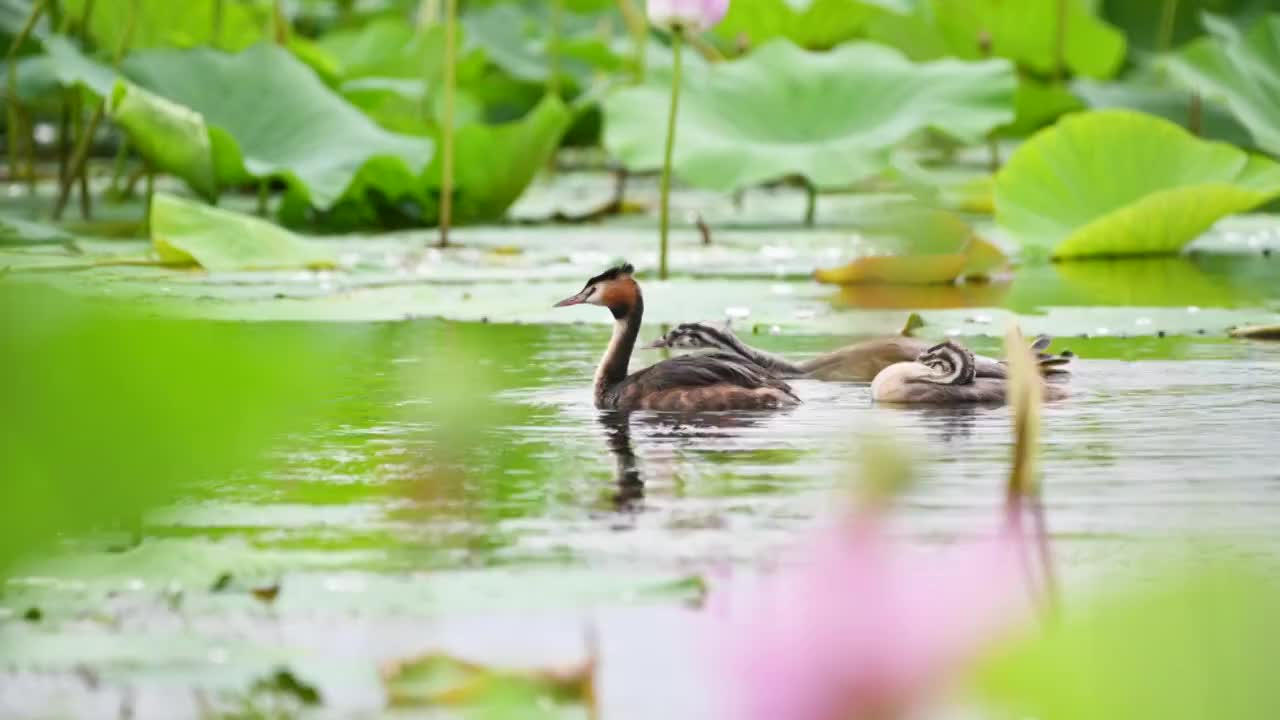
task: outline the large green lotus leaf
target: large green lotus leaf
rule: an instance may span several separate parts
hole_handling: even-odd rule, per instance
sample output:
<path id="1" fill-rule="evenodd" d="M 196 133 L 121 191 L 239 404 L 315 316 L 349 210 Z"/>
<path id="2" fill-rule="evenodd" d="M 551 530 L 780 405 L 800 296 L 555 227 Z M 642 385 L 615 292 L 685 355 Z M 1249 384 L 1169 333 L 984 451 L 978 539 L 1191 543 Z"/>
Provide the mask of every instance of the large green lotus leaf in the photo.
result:
<path id="1" fill-rule="evenodd" d="M 269 12 L 255 10 L 254 4 L 231 0 L 102 0 L 62 0 L 63 12 L 77 18 L 83 17 L 86 5 L 92 4 L 90 35 L 99 47 L 114 50 L 131 24 L 130 47 L 137 48 L 211 46 L 236 51 L 244 49 L 265 38 Z M 221 24 L 216 43 L 214 37 L 215 10 L 221 6 Z M 136 19 L 129 19 L 135 3 L 138 8 Z"/>
<path id="2" fill-rule="evenodd" d="M 1253 208 L 1280 193 L 1280 165 L 1222 143 L 1203 141 L 1164 119 L 1129 111 L 1111 110 L 1069 116 L 1025 142 L 996 176 L 996 213 L 998 222 L 1028 247 L 1060 257 L 1139 255 L 1177 252 L 1224 216 Z"/>
<path id="3" fill-rule="evenodd" d="M 1012 60 L 1021 66 L 1043 75 L 1056 72 L 1059 17 L 1057 0 L 920 0 L 909 13 L 882 13 L 870 20 L 867 29 L 867 37 L 899 48 L 915 60 L 925 60 L 950 56 L 973 59 L 991 54 Z M 1114 75 L 1124 60 L 1126 44 L 1122 33 L 1096 16 L 1090 0 L 1063 0 L 1066 4 L 1066 33 L 1063 59 L 1067 70 L 1075 74 L 1102 78 Z M 990 39 L 990 48 L 983 48 L 982 38 Z"/>
<path id="4" fill-rule="evenodd" d="M 740 60 L 718 64 L 700 76 L 690 77 L 683 91 L 674 161 L 676 174 L 691 184 L 718 190 L 731 190 L 792 175 L 802 175 L 820 187 L 844 187 L 886 168 L 889 148 L 920 131 L 931 127 L 961 141 L 975 141 L 1013 117 L 1014 70 L 1006 60 L 967 62 L 947 60 L 917 65 L 893 49 L 871 44 L 848 44 L 824 53 L 807 52 L 786 41 L 777 39 Z M 620 90 L 606 100 L 606 148 L 632 170 L 648 170 L 660 166 L 670 94 L 665 86 L 648 85 Z"/>
<path id="5" fill-rule="evenodd" d="M 859 36 L 870 20 L 885 12 L 886 7 L 899 11 L 907 10 L 905 3 L 891 3 L 880 0 L 753 0 L 731 3 L 728 12 L 716 29 L 717 33 L 732 42 L 744 40 L 752 47 L 780 37 L 787 38 L 799 46 L 811 49 L 827 49 Z"/>
<path id="6" fill-rule="evenodd" d="M 113 90 L 118 76 L 116 72 L 109 67 L 87 57 L 70 41 L 64 36 L 54 36 L 46 39 L 44 55 L 31 61 L 44 66 L 36 72 L 48 73 L 59 85 L 66 86 L 81 85 L 98 96 L 105 97 L 109 96 Z"/>
<path id="7" fill-rule="evenodd" d="M 1280 15 L 1274 14 L 1265 17 L 1243 35 L 1227 21 L 1206 18 L 1206 24 L 1214 36 L 1198 40 L 1168 59 L 1168 67 L 1174 78 L 1192 89 L 1223 100 L 1250 132 L 1259 146 L 1271 153 L 1280 155 Z"/>
<path id="8" fill-rule="evenodd" d="M 209 206 L 163 193 L 157 193 L 152 200 L 150 223 L 153 246 L 163 262 L 175 264 L 197 264 L 208 270 L 218 271 L 329 267 L 335 264 L 333 255 L 328 249 L 262 219 Z"/>
<path id="9" fill-rule="evenodd" d="M 327 209 L 346 193 L 359 172 L 374 161 L 385 167 L 381 175 L 398 175 L 397 188 L 407 184 L 431 160 L 431 141 L 388 133 L 324 85 L 310 69 L 280 47 L 263 44 L 233 56 L 206 49 L 185 51 L 159 50 L 135 54 L 126 60 L 125 70 L 140 86 L 200 113 L 209 127 L 219 129 L 232 141 L 248 175 L 255 177 L 281 177 L 292 183 L 292 190 L 320 209 Z"/>

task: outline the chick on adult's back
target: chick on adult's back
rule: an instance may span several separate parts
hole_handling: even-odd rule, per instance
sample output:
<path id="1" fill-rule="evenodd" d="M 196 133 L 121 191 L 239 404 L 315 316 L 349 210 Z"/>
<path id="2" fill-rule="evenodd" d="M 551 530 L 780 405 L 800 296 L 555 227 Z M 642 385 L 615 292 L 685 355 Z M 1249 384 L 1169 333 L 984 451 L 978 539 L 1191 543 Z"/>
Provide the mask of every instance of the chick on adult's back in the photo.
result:
<path id="1" fill-rule="evenodd" d="M 771 372 L 743 358 L 726 353 L 682 356 L 663 361 L 629 375 L 629 362 L 641 325 L 644 306 L 641 290 L 634 278 L 632 265 L 626 264 L 606 271 L 588 280 L 581 292 L 557 303 L 557 307 L 584 304 L 600 305 L 609 309 L 615 320 L 613 335 L 597 369 L 594 382 L 595 405 L 599 408 L 628 411 L 637 409 L 691 411 L 769 409 L 791 406 L 800 403 L 788 384 Z"/>

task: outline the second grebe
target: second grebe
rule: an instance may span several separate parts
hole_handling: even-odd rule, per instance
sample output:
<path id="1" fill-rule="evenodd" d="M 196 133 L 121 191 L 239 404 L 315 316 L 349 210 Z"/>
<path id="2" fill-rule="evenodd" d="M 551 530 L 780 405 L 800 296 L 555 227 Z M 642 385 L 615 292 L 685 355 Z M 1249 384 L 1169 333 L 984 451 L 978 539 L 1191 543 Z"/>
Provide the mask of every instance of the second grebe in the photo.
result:
<path id="1" fill-rule="evenodd" d="M 1009 383 L 1004 378 L 978 377 L 974 353 L 953 341 L 949 340 L 929 348 L 914 361 L 897 363 L 881 371 L 871 383 L 872 399 L 882 403 L 943 405 L 996 404 L 1005 403 Z M 1064 386 L 1041 382 L 1044 400 L 1057 400 L 1067 397 L 1068 392 Z"/>
<path id="2" fill-rule="evenodd" d="M 595 374 L 594 395 L 596 408 L 626 411 L 640 409 L 690 411 L 782 408 L 800 403 L 790 386 L 774 374 L 736 355 L 724 353 L 682 356 L 663 361 L 628 375 L 629 362 L 641 325 L 644 305 L 639 286 L 632 277 L 634 271 L 632 265 L 624 264 L 589 279 L 580 292 L 557 303 L 556 307 L 590 304 L 608 307 L 615 320 L 613 336 Z"/>
<path id="3" fill-rule="evenodd" d="M 644 347 L 651 348 L 675 348 L 712 349 L 737 355 L 783 377 L 837 381 L 870 382 L 884 369 L 896 363 L 914 361 L 933 346 L 929 343 L 904 335 L 874 338 L 823 354 L 804 362 L 794 363 L 743 343 L 729 328 L 698 322 L 678 325 L 661 338 Z M 1051 341 L 1048 336 L 1039 336 L 1030 347 L 1036 353 L 1043 375 L 1066 373 L 1065 366 L 1073 356 L 1069 351 L 1057 356 L 1044 353 Z M 997 360 L 981 356 L 974 356 L 976 376 L 984 378 L 1004 378 L 1008 375 L 1004 364 Z"/>

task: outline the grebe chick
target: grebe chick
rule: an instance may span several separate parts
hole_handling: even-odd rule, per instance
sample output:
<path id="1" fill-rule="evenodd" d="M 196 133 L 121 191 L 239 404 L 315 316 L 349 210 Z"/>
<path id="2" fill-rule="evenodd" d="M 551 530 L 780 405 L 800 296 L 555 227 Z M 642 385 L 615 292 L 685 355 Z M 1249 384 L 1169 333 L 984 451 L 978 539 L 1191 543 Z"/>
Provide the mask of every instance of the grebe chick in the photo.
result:
<path id="1" fill-rule="evenodd" d="M 871 383 L 872 400 L 883 403 L 945 405 L 1000 404 L 1005 403 L 1009 384 L 1005 378 L 978 377 L 974 353 L 950 339 L 926 350 L 915 361 L 897 363 L 881 371 Z M 1044 400 L 1058 400 L 1066 397 L 1069 393 L 1063 386 L 1041 382 Z"/>
<path id="2" fill-rule="evenodd" d="M 651 348 L 675 348 L 710 349 L 735 354 L 785 378 L 804 378 L 833 381 L 870 382 L 884 369 L 896 363 L 911 362 L 932 348 L 931 344 L 905 335 L 892 336 L 870 339 L 830 352 L 800 363 L 792 363 L 780 357 L 745 344 L 728 327 L 698 322 L 678 325 L 661 338 L 644 347 Z M 1063 374 L 1073 354 L 1051 355 L 1044 352 L 1052 340 L 1047 336 L 1038 336 L 1031 346 L 1039 361 L 1042 374 Z M 1004 379 L 1007 375 L 1006 366 L 1000 361 L 982 356 L 975 356 L 976 377 Z"/>
<path id="3" fill-rule="evenodd" d="M 633 278 L 633 267 L 626 263 L 589 279 L 580 292 L 557 303 L 556 307 L 590 304 L 608 307 L 615 320 L 613 335 L 595 374 L 594 397 L 596 408 L 628 411 L 638 409 L 692 411 L 755 409 L 772 409 L 795 405 L 800 402 L 788 384 L 772 373 L 735 355 L 720 353 L 681 356 L 663 361 L 628 375 L 629 361 L 640 330 L 644 305 L 639 285 Z"/>

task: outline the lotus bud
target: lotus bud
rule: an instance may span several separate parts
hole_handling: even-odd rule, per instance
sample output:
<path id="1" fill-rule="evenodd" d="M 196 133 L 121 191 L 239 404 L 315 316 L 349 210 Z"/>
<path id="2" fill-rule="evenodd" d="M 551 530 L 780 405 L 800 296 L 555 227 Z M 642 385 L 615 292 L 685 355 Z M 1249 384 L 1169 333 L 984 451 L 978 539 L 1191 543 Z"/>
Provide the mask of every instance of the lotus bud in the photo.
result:
<path id="1" fill-rule="evenodd" d="M 722 20 L 729 8 L 729 0 L 648 0 L 647 5 L 648 18 L 653 25 L 667 29 L 682 28 L 700 31 L 708 30 Z"/>

